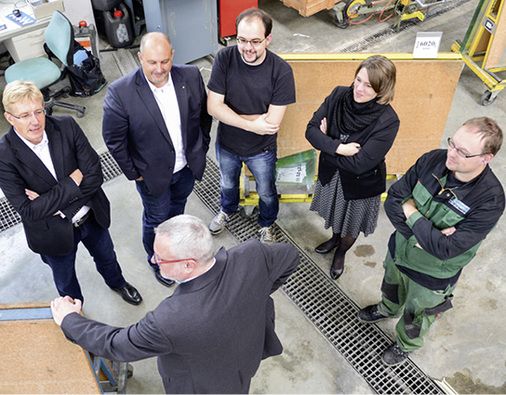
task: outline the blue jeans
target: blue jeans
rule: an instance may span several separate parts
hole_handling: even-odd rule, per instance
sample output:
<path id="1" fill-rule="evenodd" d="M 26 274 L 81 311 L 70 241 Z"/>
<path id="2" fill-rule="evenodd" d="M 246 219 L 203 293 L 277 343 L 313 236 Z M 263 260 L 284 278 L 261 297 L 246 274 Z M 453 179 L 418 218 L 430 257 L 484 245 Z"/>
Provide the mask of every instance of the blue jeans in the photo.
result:
<path id="1" fill-rule="evenodd" d="M 42 260 L 51 267 L 53 274 L 54 282 L 61 297 L 67 295 L 72 298 L 84 301 L 80 286 L 76 276 L 75 265 L 75 261 L 78 245 L 82 241 L 95 262 L 97 270 L 102 276 L 109 287 L 118 289 L 124 287 L 126 283 L 116 257 L 112 240 L 108 230 L 101 227 L 96 221 L 91 211 L 89 218 L 79 227 L 73 229 L 74 233 L 74 248 L 72 252 L 66 255 L 59 256 L 49 255 L 41 255 Z"/>
<path id="2" fill-rule="evenodd" d="M 173 175 L 171 183 L 165 192 L 161 196 L 156 196 L 149 193 L 147 189 L 144 181 L 136 181 L 136 187 L 141 197 L 144 209 L 143 216 L 143 242 L 144 248 L 147 254 L 147 260 L 153 268 L 157 268 L 157 265 L 151 263 L 151 257 L 154 255 L 153 246 L 155 236 L 154 232 L 154 228 L 165 221 L 177 215 L 183 214 L 188 197 L 192 192 L 195 180 L 193 173 L 190 168 L 187 166 L 182 169 Z"/>
<path id="3" fill-rule="evenodd" d="M 272 225 L 276 220 L 279 209 L 279 202 L 275 182 L 275 169 L 277 157 L 277 149 L 275 149 L 249 157 L 244 157 L 233 154 L 223 149 L 216 142 L 216 154 L 220 170 L 220 183 L 221 199 L 220 201 L 222 209 L 226 214 L 231 215 L 235 213 L 239 204 L 239 188 L 240 174 L 243 162 L 247 165 L 256 181 L 256 190 L 259 196 L 259 213 L 258 222 L 261 227 L 267 227 Z"/>

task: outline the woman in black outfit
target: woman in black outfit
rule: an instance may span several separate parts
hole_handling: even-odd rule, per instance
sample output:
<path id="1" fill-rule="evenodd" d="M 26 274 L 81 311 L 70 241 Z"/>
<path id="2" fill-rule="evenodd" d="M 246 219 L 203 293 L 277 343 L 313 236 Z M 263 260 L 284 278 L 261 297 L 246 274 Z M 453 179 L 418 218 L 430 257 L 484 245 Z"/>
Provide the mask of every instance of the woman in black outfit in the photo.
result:
<path id="1" fill-rule="evenodd" d="M 332 227 L 333 235 L 331 239 L 324 242 L 314 249 L 317 253 L 326 254 L 336 248 L 330 273 L 332 279 L 337 279 L 343 272 L 345 254 L 354 243 L 361 231 L 366 236 L 374 232 L 377 222 L 382 194 L 386 189 L 386 175 L 385 156 L 391 147 L 398 131 L 399 121 L 397 115 L 389 103 L 393 100 L 396 78 L 396 69 L 394 64 L 384 56 L 376 55 L 365 59 L 356 70 L 354 83 L 349 87 L 337 86 L 314 114 L 307 127 L 306 138 L 314 148 L 321 151 L 315 194 L 310 209 L 317 212 L 325 221 L 325 229 Z"/>

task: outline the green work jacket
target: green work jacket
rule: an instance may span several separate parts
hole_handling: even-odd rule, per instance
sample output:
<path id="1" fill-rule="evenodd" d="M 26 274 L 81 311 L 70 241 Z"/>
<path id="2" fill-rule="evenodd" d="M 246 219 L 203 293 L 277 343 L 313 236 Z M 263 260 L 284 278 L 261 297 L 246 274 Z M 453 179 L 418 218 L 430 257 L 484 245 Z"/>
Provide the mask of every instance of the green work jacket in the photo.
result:
<path id="1" fill-rule="evenodd" d="M 394 249 L 390 251 L 397 265 L 437 278 L 443 279 L 453 277 L 472 260 L 481 243 L 496 224 L 504 210 L 505 200 L 502 186 L 488 165 L 481 174 L 469 182 L 461 183 L 455 180 L 452 186 L 448 186 L 449 170 L 445 167 L 447 150 L 436 150 L 423 155 L 408 171 L 403 177 L 390 188 L 385 205 L 385 211 L 396 229 Z M 415 202 L 418 211 L 406 219 L 401 205 L 411 197 Z M 444 235 L 441 230 L 453 226 L 457 229 L 451 236 Z"/>

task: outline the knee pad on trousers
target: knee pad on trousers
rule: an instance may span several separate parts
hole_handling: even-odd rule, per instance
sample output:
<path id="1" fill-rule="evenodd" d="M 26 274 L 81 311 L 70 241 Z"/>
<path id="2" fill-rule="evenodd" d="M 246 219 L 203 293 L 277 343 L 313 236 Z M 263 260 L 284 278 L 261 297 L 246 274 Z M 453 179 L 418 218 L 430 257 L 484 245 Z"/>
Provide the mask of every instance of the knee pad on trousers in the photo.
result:
<path id="1" fill-rule="evenodd" d="M 413 339 L 419 337 L 421 330 L 421 326 L 413 323 L 414 317 L 412 314 L 405 312 L 404 315 L 404 328 L 406 333 L 409 338 Z M 437 315 L 442 313 L 452 308 L 453 306 L 451 300 L 453 299 L 453 295 L 448 295 L 442 303 L 431 308 L 425 308 L 423 315 L 427 317 Z"/>
<path id="2" fill-rule="evenodd" d="M 389 284 L 384 279 L 381 286 L 381 290 L 384 297 L 390 301 L 396 304 L 399 304 L 398 289 L 398 285 L 394 284 Z"/>

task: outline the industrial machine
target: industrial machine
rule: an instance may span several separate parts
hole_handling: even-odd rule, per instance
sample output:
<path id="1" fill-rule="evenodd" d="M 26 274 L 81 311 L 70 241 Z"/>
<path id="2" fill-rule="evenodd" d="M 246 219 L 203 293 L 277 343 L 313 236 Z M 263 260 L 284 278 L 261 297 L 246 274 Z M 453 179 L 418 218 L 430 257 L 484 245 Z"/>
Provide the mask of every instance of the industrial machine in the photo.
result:
<path id="1" fill-rule="evenodd" d="M 401 21 L 417 18 L 421 21 L 425 20 L 425 16 L 430 7 L 442 4 L 453 0 L 417 0 L 413 1 L 409 0 L 347 0 L 349 1 L 337 3 L 334 7 L 335 15 L 334 19 L 337 26 L 344 29 L 351 25 L 364 23 L 370 19 L 376 14 L 379 14 L 378 19 L 379 22 L 384 22 L 390 19 L 394 21 L 393 27 L 399 31 Z"/>
<path id="2" fill-rule="evenodd" d="M 456 41 L 451 48 L 453 52 L 460 52 L 466 65 L 482 80 L 486 89 L 480 100 L 481 105 L 486 106 L 491 105 L 495 100 L 500 91 L 506 88 L 506 79 L 504 78 L 506 71 L 506 7 L 504 7 L 506 1 L 500 0 L 480 0 L 467 31 L 463 41 Z"/>

